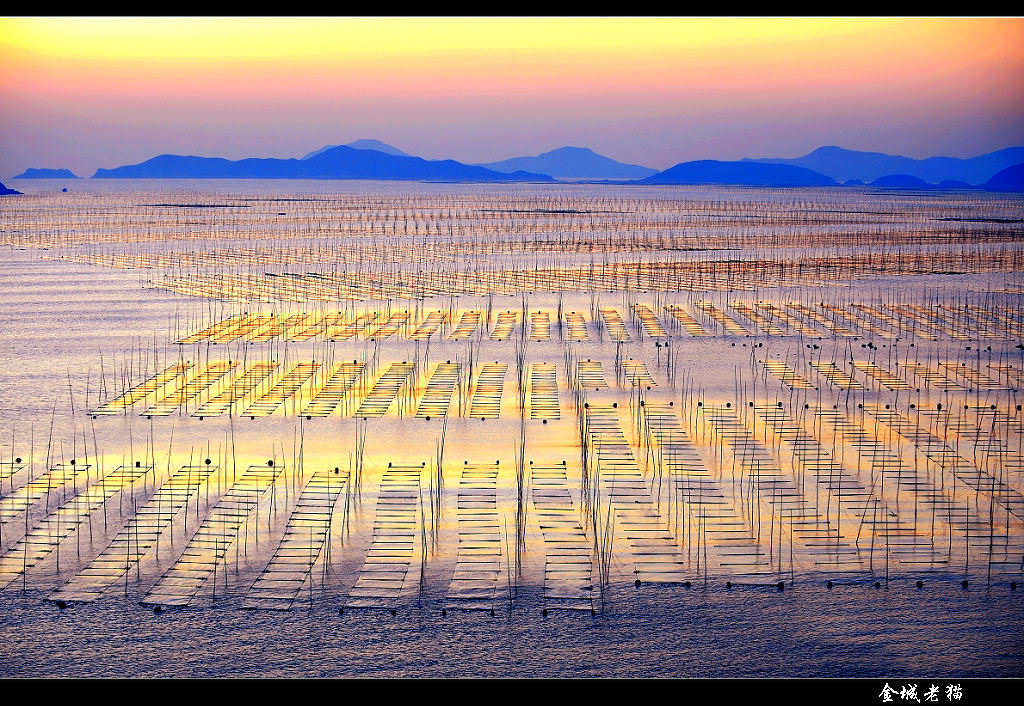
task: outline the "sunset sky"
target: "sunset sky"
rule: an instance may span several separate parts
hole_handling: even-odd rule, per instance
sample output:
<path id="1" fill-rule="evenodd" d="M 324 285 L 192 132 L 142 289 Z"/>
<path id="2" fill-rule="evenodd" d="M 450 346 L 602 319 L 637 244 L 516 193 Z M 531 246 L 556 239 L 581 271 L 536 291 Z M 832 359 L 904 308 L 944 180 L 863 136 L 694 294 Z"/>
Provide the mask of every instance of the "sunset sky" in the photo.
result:
<path id="1" fill-rule="evenodd" d="M 1024 143 L 1024 19 L 756 19 L 388 18 L 362 19 L 0 18 L 0 179 L 30 167 L 68 167 L 81 175 L 166 153 L 218 156 L 299 156 L 325 145 L 375 137 L 418 156 L 484 162 L 570 145 L 587 146 L 620 160 L 664 168 L 688 159 L 799 155 L 825 144 L 923 157 L 937 154 L 967 156 Z"/>

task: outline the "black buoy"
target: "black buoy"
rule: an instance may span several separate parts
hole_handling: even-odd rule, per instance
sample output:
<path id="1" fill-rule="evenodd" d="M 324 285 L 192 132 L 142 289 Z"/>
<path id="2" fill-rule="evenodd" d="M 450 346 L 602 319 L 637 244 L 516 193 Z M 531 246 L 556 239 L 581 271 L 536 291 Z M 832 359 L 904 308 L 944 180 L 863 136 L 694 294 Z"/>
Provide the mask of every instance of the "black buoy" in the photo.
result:
<path id="1" fill-rule="evenodd" d="M 391 609 L 391 615 L 394 616 L 397 614 L 396 609 Z"/>
<path id="2" fill-rule="evenodd" d="M 727 581 L 726 583 L 726 587 L 727 589 L 731 589 L 732 585 L 731 581 Z"/>
<path id="3" fill-rule="evenodd" d="M 635 587 L 639 588 L 641 585 L 641 581 L 638 579 L 636 579 L 634 583 L 635 583 Z"/>
<path id="4" fill-rule="evenodd" d="M 338 609 L 339 616 L 344 614 L 344 607 Z"/>
<path id="5" fill-rule="evenodd" d="M 63 610 L 67 608 L 67 603 L 62 600 L 58 600 L 54 602 L 58 608 L 63 611 Z"/>
<path id="6" fill-rule="evenodd" d="M 153 608 L 153 612 L 156 614 L 161 614 L 163 611 L 163 607 L 159 605 L 158 605 Z"/>
<path id="7" fill-rule="evenodd" d="M 443 607 L 441 611 L 443 617 L 447 615 L 447 610 L 444 608 Z"/>
<path id="8" fill-rule="evenodd" d="M 916 583 L 916 586 L 918 590 L 922 589 L 924 584 L 922 580 L 918 580 Z"/>
<path id="9" fill-rule="evenodd" d="M 874 586 L 878 590 L 881 586 L 880 582 L 875 581 Z"/>
<path id="10" fill-rule="evenodd" d="M 548 614 L 548 611 L 546 608 L 542 610 L 542 614 L 545 618 Z"/>
<path id="11" fill-rule="evenodd" d="M 826 583 L 826 585 L 828 590 L 832 590 L 833 586 L 833 582 L 830 580 L 829 579 Z"/>
<path id="12" fill-rule="evenodd" d="M 967 579 L 963 579 L 965 580 L 962 580 L 961 585 L 963 589 L 967 589 L 969 584 Z"/>
<path id="13" fill-rule="evenodd" d="M 777 587 L 779 591 L 783 591 L 785 587 L 784 581 L 780 581 L 777 583 Z"/>
<path id="14" fill-rule="evenodd" d="M 1017 585 L 1018 584 L 1014 581 L 1011 581 L 1010 586 L 1011 591 L 1016 591 Z"/>

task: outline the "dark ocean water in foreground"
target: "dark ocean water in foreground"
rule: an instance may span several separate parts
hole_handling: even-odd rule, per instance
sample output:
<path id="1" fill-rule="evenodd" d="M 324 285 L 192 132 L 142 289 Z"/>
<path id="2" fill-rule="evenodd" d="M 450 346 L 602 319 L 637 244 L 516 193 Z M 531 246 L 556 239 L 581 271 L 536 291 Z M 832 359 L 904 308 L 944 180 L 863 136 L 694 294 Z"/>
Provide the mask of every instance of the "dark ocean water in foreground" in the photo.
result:
<path id="1" fill-rule="evenodd" d="M 780 593 L 773 588 L 619 587 L 612 589 L 604 615 L 554 613 L 542 617 L 538 596 L 526 590 L 511 613 L 440 613 L 433 597 L 400 606 L 396 616 L 383 611 L 337 613 L 338 601 L 321 599 L 313 607 L 284 614 L 241 611 L 231 598 L 210 607 L 170 610 L 158 616 L 133 601 L 115 597 L 61 611 L 33 596 L 4 601 L 0 632 L 0 676 L 130 677 L 373 676 L 466 677 L 502 676 L 655 677 L 987 677 L 1024 675 L 1024 591 L 1004 585 L 964 590 L 952 579 L 928 582 L 919 592 L 911 582 L 893 583 L 888 590 L 862 586 L 838 586 L 829 592 L 819 583 L 799 585 Z"/>

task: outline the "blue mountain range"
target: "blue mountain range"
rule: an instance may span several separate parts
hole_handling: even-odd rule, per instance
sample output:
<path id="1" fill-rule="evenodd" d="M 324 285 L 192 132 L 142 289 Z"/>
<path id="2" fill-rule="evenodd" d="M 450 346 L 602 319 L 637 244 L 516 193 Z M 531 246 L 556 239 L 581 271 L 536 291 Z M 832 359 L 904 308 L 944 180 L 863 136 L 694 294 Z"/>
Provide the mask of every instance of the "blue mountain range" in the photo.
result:
<path id="1" fill-rule="evenodd" d="M 982 184 L 1007 167 L 1024 162 L 1024 146 L 1011 147 L 970 158 L 934 157 L 919 159 L 881 153 L 850 150 L 835 146 L 825 146 L 817 149 L 804 156 L 792 159 L 776 158 L 746 159 L 742 161 L 765 163 L 784 164 L 811 169 L 842 182 L 856 179 L 868 183 L 889 175 L 905 175 L 915 177 L 927 183 L 937 184 L 949 180 L 972 184 Z"/>
<path id="2" fill-rule="evenodd" d="M 491 182 L 554 182 L 550 176 L 525 172 L 503 173 L 451 160 L 428 161 L 418 157 L 392 155 L 380 151 L 337 146 L 304 159 L 250 158 L 235 161 L 221 158 L 171 155 L 161 155 L 138 164 L 97 170 L 93 178 L 171 178 L 194 179 L 226 178 L 231 179 L 357 179 Z"/>
<path id="3" fill-rule="evenodd" d="M 667 184 L 691 185 L 714 184 L 771 187 L 799 187 L 836 186 L 835 180 L 812 170 L 798 166 L 740 161 L 699 160 L 681 163 L 666 170 L 640 180 L 635 183 L 656 185 Z"/>
<path id="4" fill-rule="evenodd" d="M 393 146 L 375 139 L 360 139 L 343 145 L 355 149 L 363 149 L 374 150 L 397 156 L 412 156 L 407 153 Z M 327 145 L 313 152 L 307 154 L 302 159 L 308 159 L 341 145 Z"/>
<path id="5" fill-rule="evenodd" d="M 1024 163 L 1020 163 L 1007 168 L 994 175 L 989 181 L 984 184 L 984 189 L 992 191 L 1024 192 Z"/>
<path id="6" fill-rule="evenodd" d="M 623 163 L 597 153 L 587 148 L 566 146 L 531 157 L 519 157 L 478 165 L 486 168 L 501 172 L 513 172 L 519 170 L 549 174 L 557 178 L 582 179 L 639 179 L 656 174 L 657 170 L 638 165 Z"/>

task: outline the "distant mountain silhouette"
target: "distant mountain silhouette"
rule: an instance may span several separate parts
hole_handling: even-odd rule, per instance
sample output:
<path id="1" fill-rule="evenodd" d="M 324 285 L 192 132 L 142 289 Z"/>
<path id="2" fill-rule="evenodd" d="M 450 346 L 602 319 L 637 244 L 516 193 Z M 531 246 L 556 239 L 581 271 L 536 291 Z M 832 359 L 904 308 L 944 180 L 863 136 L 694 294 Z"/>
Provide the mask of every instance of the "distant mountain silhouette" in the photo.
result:
<path id="1" fill-rule="evenodd" d="M 600 179 L 639 179 L 656 174 L 657 170 L 638 165 L 622 163 L 605 156 L 598 154 L 587 148 L 566 146 L 531 157 L 518 157 L 500 161 L 477 165 L 500 172 L 511 172 L 519 170 L 549 174 L 557 178 Z"/>
<path id="2" fill-rule="evenodd" d="M 353 142 L 343 145 L 355 149 L 363 149 L 374 150 L 396 156 L 413 156 L 393 146 L 374 139 L 360 139 Z M 327 145 L 302 157 L 305 160 L 316 156 L 330 149 L 332 149 L 342 145 Z"/>
<path id="3" fill-rule="evenodd" d="M 523 172 L 503 173 L 450 160 L 430 161 L 417 157 L 389 155 L 379 151 L 355 149 L 345 146 L 338 146 L 306 159 L 251 158 L 234 161 L 225 159 L 192 156 L 162 155 L 138 164 L 97 170 L 93 178 L 145 178 L 166 179 L 171 178 L 194 179 L 224 178 L 243 179 L 352 179 L 462 181 L 488 182 L 555 181 L 549 175 Z"/>
<path id="4" fill-rule="evenodd" d="M 902 174 L 916 177 L 930 183 L 936 183 L 946 180 L 955 180 L 975 184 L 983 183 L 1001 170 L 1024 161 L 1024 146 L 1011 147 L 971 158 L 964 159 L 938 156 L 920 160 L 897 155 L 849 150 L 833 145 L 819 148 L 804 156 L 792 159 L 780 158 L 746 159 L 742 161 L 793 165 L 811 169 L 841 181 L 856 179 L 866 182 L 871 182 L 884 176 Z"/>
<path id="5" fill-rule="evenodd" d="M 29 168 L 22 173 L 14 177 L 16 179 L 76 179 L 78 178 L 74 173 L 67 169 Z"/>
<path id="6" fill-rule="evenodd" d="M 999 172 L 983 185 L 986 190 L 995 191 L 1020 192 L 1024 192 L 1024 163 L 1020 163 L 1007 168 Z"/>
<path id="7" fill-rule="evenodd" d="M 0 196 L 9 195 L 21 195 L 22 192 L 12 189 L 7 188 L 0 182 Z"/>
<path id="8" fill-rule="evenodd" d="M 638 181 L 639 184 L 716 184 L 773 187 L 833 186 L 837 183 L 829 177 L 806 168 L 789 165 L 756 163 L 758 162 L 701 160 L 681 163 L 661 172 Z"/>
<path id="9" fill-rule="evenodd" d="M 935 185 L 927 183 L 923 180 L 911 175 L 901 174 L 894 174 L 881 177 L 871 182 L 869 186 L 884 188 L 911 189 L 925 189 L 936 188 Z"/>

